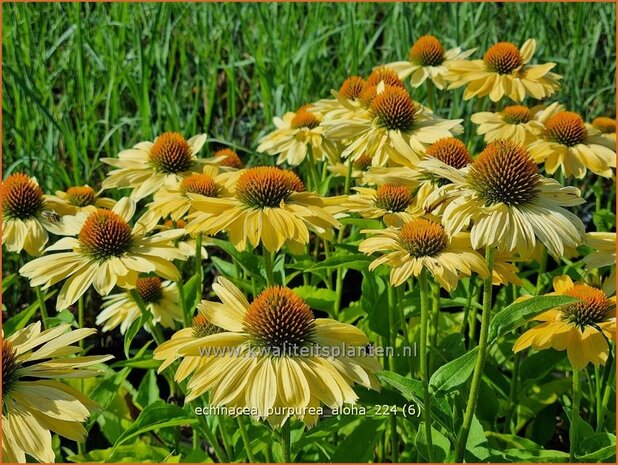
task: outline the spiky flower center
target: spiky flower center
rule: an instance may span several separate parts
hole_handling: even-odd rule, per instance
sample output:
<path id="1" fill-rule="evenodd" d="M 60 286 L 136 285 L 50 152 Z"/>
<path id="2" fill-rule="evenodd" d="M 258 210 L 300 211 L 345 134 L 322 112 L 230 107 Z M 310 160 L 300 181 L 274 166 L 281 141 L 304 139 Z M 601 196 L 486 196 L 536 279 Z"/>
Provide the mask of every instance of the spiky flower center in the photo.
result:
<path id="1" fill-rule="evenodd" d="M 155 141 L 149 152 L 149 159 L 150 163 L 156 171 L 168 174 L 175 174 L 187 171 L 190 169 L 193 163 L 193 155 L 192 150 L 188 143 L 183 136 L 175 132 L 167 132 L 160 135 Z"/>
<path id="2" fill-rule="evenodd" d="M 444 55 L 445 51 L 443 46 L 437 38 L 431 35 L 423 35 L 412 46 L 409 53 L 409 60 L 412 62 L 422 66 L 438 66 L 444 62 Z"/>
<path id="3" fill-rule="evenodd" d="M 240 158 L 236 152 L 228 148 L 224 148 L 215 152 L 214 157 L 216 158 L 225 156 L 225 158 L 220 161 L 218 165 L 239 169 L 243 169 L 243 164 Z"/>
<path id="4" fill-rule="evenodd" d="M 523 60 L 517 46 L 509 42 L 499 42 L 488 49 L 483 58 L 483 60 L 489 70 L 502 74 L 509 74 L 522 65 Z"/>
<path id="5" fill-rule="evenodd" d="M 100 209 L 95 212 L 91 213 L 80 230 L 78 238 L 85 251 L 90 255 L 99 260 L 105 260 L 113 256 L 119 257 L 129 250 L 132 240 L 132 232 L 131 228 L 124 219 L 112 211 Z"/>
<path id="6" fill-rule="evenodd" d="M 236 192 L 241 201 L 247 205 L 256 208 L 272 208 L 279 207 L 283 201 L 287 200 L 293 192 L 298 192 L 304 190 L 304 186 L 301 180 L 293 172 L 269 166 L 262 166 L 248 169 L 239 177 L 236 183 Z"/>
<path id="7" fill-rule="evenodd" d="M 377 86 L 365 86 L 359 96 L 358 100 L 364 108 L 369 108 L 371 104 L 377 95 Z"/>
<path id="8" fill-rule="evenodd" d="M 244 316 L 244 325 L 245 329 L 256 343 L 271 349 L 276 349 L 285 354 L 294 349 L 311 343 L 315 332 L 315 319 L 310 307 L 287 287 L 275 286 L 266 289 L 253 300 Z"/>
<path id="9" fill-rule="evenodd" d="M 581 117 L 576 113 L 567 111 L 563 111 L 557 113 L 545 122 L 545 128 L 546 132 L 550 139 L 569 147 L 574 146 L 583 142 L 587 132 L 585 124 Z"/>
<path id="10" fill-rule="evenodd" d="M 68 201 L 73 205 L 77 207 L 83 207 L 94 204 L 96 198 L 96 194 L 93 188 L 86 186 L 78 186 L 67 189 L 66 193 Z"/>
<path id="11" fill-rule="evenodd" d="M 365 171 L 363 170 L 365 170 L 372 165 L 372 157 L 367 154 L 368 153 L 364 153 L 359 157 L 353 161 L 353 167 L 359 170 Z"/>
<path id="12" fill-rule="evenodd" d="M 614 305 L 607 297 L 603 291 L 584 284 L 576 284 L 563 294 L 580 299 L 580 301 L 567 305 L 561 308 L 562 313 L 565 320 L 575 325 L 583 331 L 588 326 L 594 326 L 603 321 Z"/>
<path id="13" fill-rule="evenodd" d="M 426 155 L 436 158 L 444 163 L 457 169 L 463 168 L 474 161 L 464 143 L 460 140 L 453 137 L 446 137 L 438 140 L 428 147 L 426 151 Z"/>
<path id="14" fill-rule="evenodd" d="M 404 249 L 409 252 L 412 257 L 418 258 L 435 256 L 447 247 L 449 242 L 448 236 L 445 231 L 442 225 L 422 218 L 406 222 L 399 231 L 399 242 Z"/>
<path id="15" fill-rule="evenodd" d="M 4 400 L 12 389 L 14 383 L 18 378 L 16 373 L 21 364 L 17 359 L 17 353 L 10 342 L 6 340 L 3 340 L 2 347 L 2 388 L 3 408 L 4 406 Z"/>
<path id="16" fill-rule="evenodd" d="M 395 71 L 387 67 L 383 66 L 374 69 L 367 79 L 365 84 L 366 88 L 369 87 L 378 86 L 382 81 L 387 86 L 405 88 L 404 83 L 399 79 L 398 75 Z"/>
<path id="17" fill-rule="evenodd" d="M 205 315 L 200 313 L 193 318 L 192 323 L 193 336 L 196 338 L 200 338 L 208 336 L 222 332 L 222 329 L 216 326 L 209 322 Z"/>
<path id="18" fill-rule="evenodd" d="M 372 113 L 377 117 L 379 125 L 390 130 L 395 130 L 406 131 L 411 129 L 414 123 L 415 105 L 406 90 L 398 87 L 386 87 L 383 92 L 375 96 L 370 106 Z"/>
<path id="19" fill-rule="evenodd" d="M 358 76 L 351 76 L 346 79 L 343 83 L 339 90 L 339 94 L 346 98 L 350 100 L 356 100 L 360 95 L 365 85 L 365 81 L 362 77 Z"/>
<path id="20" fill-rule="evenodd" d="M 312 112 L 305 106 L 298 109 L 294 117 L 291 122 L 291 127 L 294 129 L 298 129 L 302 128 L 313 129 L 320 125 L 320 121 L 316 114 Z"/>
<path id="21" fill-rule="evenodd" d="M 592 125 L 601 132 L 607 134 L 616 133 L 616 120 L 608 117 L 597 117 L 592 121 Z"/>
<path id="22" fill-rule="evenodd" d="M 405 211 L 413 201 L 413 195 L 407 187 L 389 184 L 385 184 L 378 187 L 374 199 L 374 206 L 393 213 Z"/>
<path id="23" fill-rule="evenodd" d="M 20 173 L 15 173 L 6 178 L 3 184 L 3 214 L 8 218 L 26 219 L 34 216 L 41 211 L 44 206 L 44 200 L 43 193 L 39 186 L 31 179 L 27 175 Z"/>
<path id="24" fill-rule="evenodd" d="M 161 283 L 161 279 L 157 277 L 148 277 L 144 278 L 138 278 L 136 282 L 136 289 L 141 299 L 145 304 L 152 303 L 158 303 L 162 299 L 163 295 L 163 288 Z"/>
<path id="25" fill-rule="evenodd" d="M 506 106 L 502 111 L 502 117 L 505 122 L 509 124 L 520 124 L 529 122 L 532 118 L 532 112 L 528 107 L 520 105 Z"/>
<path id="26" fill-rule="evenodd" d="M 538 192 L 538 186 L 540 182 L 540 177 L 537 166 L 524 147 L 507 140 L 498 140 L 487 145 L 485 149 L 470 166 L 468 180 L 479 196 L 487 206 L 502 203 L 508 206 L 524 205 L 534 200 Z"/>
<path id="27" fill-rule="evenodd" d="M 219 187 L 212 178 L 206 174 L 201 173 L 197 174 L 193 174 L 183 179 L 180 184 L 180 189 L 184 194 L 189 193 L 197 194 L 209 197 L 217 197 L 219 191 Z"/>

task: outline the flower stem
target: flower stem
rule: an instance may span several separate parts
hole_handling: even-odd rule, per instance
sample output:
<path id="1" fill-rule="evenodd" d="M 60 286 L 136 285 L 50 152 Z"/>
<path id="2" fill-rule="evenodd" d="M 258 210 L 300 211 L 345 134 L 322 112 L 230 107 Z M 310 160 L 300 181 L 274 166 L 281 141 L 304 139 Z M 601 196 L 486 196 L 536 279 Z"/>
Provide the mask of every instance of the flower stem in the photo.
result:
<path id="1" fill-rule="evenodd" d="M 164 344 L 165 340 L 162 334 L 157 326 L 153 324 L 149 318 L 146 323 L 146 326 L 153 336 L 158 345 Z M 144 304 L 137 290 L 132 288 L 130 292 L 132 297 L 138 306 L 142 315 L 148 314 L 148 310 Z"/>
<path id="2" fill-rule="evenodd" d="M 569 456 L 569 462 L 575 462 L 575 454 L 579 429 L 579 421 L 580 419 L 579 414 L 581 398 L 581 392 L 580 373 L 579 369 L 575 368 L 573 370 L 573 397 L 571 413 L 571 422 L 569 438 L 570 439 Z"/>
<path id="3" fill-rule="evenodd" d="M 424 268 L 419 276 L 421 312 L 420 358 L 420 374 L 422 382 L 424 399 L 423 404 L 423 417 L 425 425 L 425 432 L 428 455 L 429 462 L 434 463 L 433 452 L 433 443 L 431 425 L 431 397 L 429 391 L 429 377 L 428 366 L 427 343 L 429 316 L 429 296 L 427 272 Z"/>
<path id="4" fill-rule="evenodd" d="M 195 306 L 197 306 L 200 302 L 202 297 L 203 283 L 203 274 L 201 258 L 202 240 L 202 234 L 198 233 L 196 237 L 195 263 L 195 273 L 197 277 L 196 295 Z"/>
<path id="5" fill-rule="evenodd" d="M 216 456 L 219 462 L 225 463 L 229 461 L 227 455 L 223 450 L 217 441 L 217 439 L 213 432 L 210 430 L 209 426 L 206 421 L 203 417 L 203 415 L 197 415 L 198 421 L 198 426 L 200 431 L 207 441 L 213 447 Z M 192 410 L 195 411 L 196 402 L 191 402 Z"/>
<path id="6" fill-rule="evenodd" d="M 283 451 L 284 463 L 291 463 L 291 425 L 290 427 L 291 420 L 289 417 L 285 422 L 282 427 L 281 436 L 281 443 Z"/>
<path id="7" fill-rule="evenodd" d="M 48 321 L 49 317 L 48 314 L 45 300 L 43 292 L 38 285 L 35 290 L 39 304 L 39 308 L 44 329 L 48 329 Z"/>
<path id="8" fill-rule="evenodd" d="M 389 344 L 394 355 L 389 357 L 389 368 L 391 372 L 396 372 L 395 356 L 394 352 L 396 347 L 397 330 L 395 324 L 395 315 L 397 304 L 395 298 L 395 291 L 393 287 L 389 285 L 388 290 L 388 311 L 389 333 Z M 394 463 L 398 462 L 398 442 L 396 416 L 392 415 L 389 417 L 391 433 L 390 440 L 391 438 L 391 444 L 392 462 Z"/>
<path id="9" fill-rule="evenodd" d="M 605 412 L 608 411 L 609 400 L 612 392 L 612 387 L 615 386 L 615 381 L 609 381 L 614 380 L 616 365 L 610 348 L 610 352 L 606 363 L 606 367 L 605 372 L 603 378 L 603 386 L 605 386 L 602 398 L 601 405 L 601 412 L 600 417 L 598 421 L 597 428 L 597 432 L 601 432 L 602 427 L 603 427 Z"/>
<path id="10" fill-rule="evenodd" d="M 440 311 L 440 285 L 433 280 L 431 284 L 432 296 L 431 318 L 429 322 L 429 346 L 431 349 L 435 349 L 437 345 L 438 328 Z M 428 378 L 430 378 L 433 373 L 434 365 L 434 354 L 430 350 L 428 357 Z"/>
<path id="11" fill-rule="evenodd" d="M 313 152 L 310 145 L 306 148 L 308 149 L 307 157 L 309 168 L 311 182 L 313 191 L 319 193 L 319 184 L 316 164 L 314 159 Z"/>
<path id="12" fill-rule="evenodd" d="M 406 347 L 411 347 L 409 338 L 407 322 L 405 317 L 404 310 L 404 286 L 402 285 L 396 288 L 397 301 L 399 313 L 399 317 L 403 334 L 404 342 Z M 412 376 L 413 372 L 413 361 L 412 357 L 408 357 L 410 376 Z"/>
<path id="13" fill-rule="evenodd" d="M 543 246 L 542 249 L 542 253 L 541 258 L 539 264 L 539 268 L 536 285 L 535 295 L 539 295 L 542 289 L 542 277 L 546 270 L 548 257 L 548 253 L 547 248 Z"/>
<path id="14" fill-rule="evenodd" d="M 247 423 L 245 418 L 243 415 L 239 415 L 237 418 L 240 431 L 247 455 L 248 459 L 250 463 L 256 463 L 256 461 L 251 448 L 250 441 L 247 429 Z"/>
<path id="15" fill-rule="evenodd" d="M 519 370 L 521 362 L 521 353 L 514 354 L 513 365 L 513 371 L 511 380 L 510 384 L 509 397 L 509 403 L 507 407 L 507 412 L 505 418 L 504 428 L 503 432 L 506 434 L 511 434 L 510 423 L 511 423 L 513 414 L 516 408 L 517 387 L 518 383 L 519 374 Z"/>
<path id="16" fill-rule="evenodd" d="M 456 462 L 462 462 L 464 457 L 467 441 L 476 407 L 482 379 L 483 371 L 488 349 L 488 339 L 489 325 L 491 316 L 492 298 L 492 277 L 494 262 L 494 247 L 487 247 L 486 252 L 486 261 L 488 269 L 488 277 L 484 280 L 483 287 L 483 307 L 482 311 L 479 344 L 479 350 L 473 375 L 471 387 L 468 399 L 462 427 L 461 434 L 456 450 Z"/>
<path id="17" fill-rule="evenodd" d="M 267 284 L 269 287 L 275 285 L 275 282 L 273 270 L 273 265 L 271 252 L 269 251 L 262 245 L 263 250 L 263 254 L 264 264 L 266 276 Z"/>

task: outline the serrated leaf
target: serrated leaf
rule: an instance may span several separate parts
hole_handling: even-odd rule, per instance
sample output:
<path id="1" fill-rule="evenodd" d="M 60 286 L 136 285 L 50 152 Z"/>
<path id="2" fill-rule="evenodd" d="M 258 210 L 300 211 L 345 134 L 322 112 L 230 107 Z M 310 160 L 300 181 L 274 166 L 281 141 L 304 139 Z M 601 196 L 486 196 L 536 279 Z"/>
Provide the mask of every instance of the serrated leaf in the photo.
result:
<path id="1" fill-rule="evenodd" d="M 493 341 L 506 333 L 523 325 L 533 317 L 549 309 L 577 301 L 578 299 L 567 296 L 558 295 L 556 296 L 538 296 L 516 302 L 508 306 L 493 317 L 490 323 L 489 334 L 489 341 Z"/>
<path id="2" fill-rule="evenodd" d="M 473 372 L 477 357 L 478 347 L 477 346 L 456 359 L 449 362 L 437 369 L 431 377 L 429 384 L 429 390 L 435 394 L 446 394 L 463 384 L 469 379 Z"/>

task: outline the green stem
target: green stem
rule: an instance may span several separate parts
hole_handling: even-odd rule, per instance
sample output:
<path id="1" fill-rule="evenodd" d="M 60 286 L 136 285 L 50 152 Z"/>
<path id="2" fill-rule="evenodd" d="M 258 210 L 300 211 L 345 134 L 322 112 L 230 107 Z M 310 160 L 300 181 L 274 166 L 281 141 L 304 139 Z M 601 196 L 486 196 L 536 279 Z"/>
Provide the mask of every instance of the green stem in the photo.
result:
<path id="1" fill-rule="evenodd" d="M 247 455 L 248 459 L 250 463 L 257 463 L 254 456 L 250 445 L 250 441 L 247 429 L 247 424 L 246 419 L 243 415 L 239 415 L 237 418 L 240 431 Z"/>
<path id="2" fill-rule="evenodd" d="M 164 344 L 165 340 L 160 330 L 157 326 L 153 324 L 151 319 L 147 319 L 146 324 L 149 331 L 153 336 L 158 345 Z M 149 311 L 144 304 L 137 290 L 132 288 L 130 292 L 132 297 L 138 306 L 142 315 L 148 315 Z"/>
<path id="3" fill-rule="evenodd" d="M 427 81 L 426 80 L 427 88 L 427 104 L 430 109 L 435 112 L 436 111 L 435 107 L 434 98 L 434 91 L 433 82 Z"/>
<path id="4" fill-rule="evenodd" d="M 509 403 L 507 408 L 507 412 L 505 418 L 504 428 L 503 432 L 507 434 L 511 433 L 511 429 L 510 425 L 512 420 L 512 417 L 516 407 L 516 398 L 519 374 L 519 370 L 521 362 L 521 353 L 514 354 L 513 367 L 513 371 L 510 385 L 509 396 Z"/>
<path id="5" fill-rule="evenodd" d="M 177 286 L 179 298 L 179 303 L 181 307 L 183 316 L 183 324 L 186 329 L 191 326 L 191 315 L 186 307 L 184 288 L 184 284 L 181 277 L 177 282 Z"/>
<path id="6" fill-rule="evenodd" d="M 542 277 L 546 270 L 548 257 L 548 253 L 547 248 L 543 246 L 542 249 L 542 253 L 541 258 L 539 264 L 539 268 L 536 285 L 535 295 L 539 295 L 543 287 L 542 282 Z"/>
<path id="7" fill-rule="evenodd" d="M 202 234 L 198 233 L 196 237 L 195 263 L 195 273 L 197 277 L 198 275 L 197 281 L 196 294 L 195 307 L 200 303 L 202 297 L 203 283 L 203 272 L 201 259 L 202 239 Z"/>
<path id="8" fill-rule="evenodd" d="M 601 432 L 603 426 L 605 413 L 608 409 L 609 402 L 613 386 L 615 386 L 614 375 L 615 377 L 616 364 L 615 364 L 611 346 L 610 347 L 610 352 L 605 367 L 602 384 L 604 389 L 601 402 L 600 415 L 596 426 L 597 432 Z"/>
<path id="9" fill-rule="evenodd" d="M 36 294 L 39 304 L 39 308 L 44 329 L 48 329 L 48 321 L 49 317 L 48 314 L 45 300 L 43 292 L 38 285 L 35 289 Z"/>
<path id="10" fill-rule="evenodd" d="M 312 190 L 319 193 L 319 184 L 316 164 L 313 156 L 313 152 L 310 145 L 307 149 L 308 149 L 307 158 L 309 167 L 310 177 L 312 185 Z"/>
<path id="11" fill-rule="evenodd" d="M 389 336 L 389 342 L 391 349 L 395 352 L 397 332 L 395 325 L 395 314 L 397 305 L 395 299 L 395 292 L 393 287 L 389 285 L 388 290 L 388 308 Z M 391 443 L 392 462 L 394 463 L 398 462 L 398 442 L 397 429 L 396 416 L 392 415 L 389 418 L 391 433 L 390 437 Z M 389 367 L 391 372 L 396 372 L 395 355 L 393 352 L 393 356 L 389 358 Z"/>
<path id="12" fill-rule="evenodd" d="M 420 351 L 420 374 L 422 382 L 424 399 L 423 406 L 423 414 L 425 426 L 425 432 L 428 455 L 429 462 L 434 463 L 433 450 L 433 443 L 431 425 L 431 397 L 429 391 L 429 378 L 427 348 L 427 341 L 429 317 L 429 294 L 427 272 L 424 268 L 419 277 L 420 292 L 421 320 Z"/>
<path id="13" fill-rule="evenodd" d="M 284 463 L 291 463 L 291 425 L 290 427 L 291 420 L 289 417 L 285 422 L 282 427 L 281 434 L 281 443 L 283 451 Z"/>
<path id="14" fill-rule="evenodd" d="M 224 463 L 229 462 L 227 455 L 223 450 L 219 444 L 215 435 L 210 429 L 208 424 L 205 419 L 203 415 L 196 415 L 199 423 L 198 424 L 199 429 L 206 440 L 213 447 L 216 456 L 220 463 Z M 194 412 L 195 410 L 196 402 L 192 402 L 191 405 Z"/>
<path id="15" fill-rule="evenodd" d="M 405 317 L 404 310 L 404 285 L 401 285 L 396 288 L 397 305 L 399 312 L 399 317 L 405 345 L 408 349 L 411 347 L 408 330 L 407 321 Z M 412 376 L 413 372 L 413 357 L 408 357 L 410 376 Z"/>
<path id="16" fill-rule="evenodd" d="M 264 245 L 262 245 L 263 250 L 263 254 L 264 264 L 266 276 L 267 284 L 269 287 L 275 285 L 275 281 L 274 277 L 272 256 L 271 252 L 266 249 Z"/>
<path id="17" fill-rule="evenodd" d="M 488 349 L 488 339 L 489 325 L 491 317 L 492 297 L 492 277 L 494 262 L 494 248 L 489 246 L 486 250 L 486 261 L 488 269 L 488 277 L 484 280 L 483 289 L 483 307 L 481 319 L 481 323 L 479 343 L 479 350 L 473 375 L 472 382 L 463 422 L 460 439 L 457 446 L 456 453 L 456 462 L 462 462 L 464 457 L 468 438 L 476 407 L 482 379 L 483 371 Z"/>
<path id="18" fill-rule="evenodd" d="M 428 370 L 427 377 L 430 378 L 433 373 L 434 361 L 434 351 L 437 346 L 438 329 L 440 309 L 440 285 L 435 281 L 431 283 L 432 297 L 432 305 L 429 326 L 429 346 L 430 350 L 428 356 Z"/>
<path id="19" fill-rule="evenodd" d="M 569 438 L 570 439 L 569 456 L 569 462 L 575 462 L 575 454 L 579 429 L 579 414 L 581 398 L 581 393 L 580 372 L 577 368 L 573 368 L 573 398 L 571 414 L 571 422 Z"/>

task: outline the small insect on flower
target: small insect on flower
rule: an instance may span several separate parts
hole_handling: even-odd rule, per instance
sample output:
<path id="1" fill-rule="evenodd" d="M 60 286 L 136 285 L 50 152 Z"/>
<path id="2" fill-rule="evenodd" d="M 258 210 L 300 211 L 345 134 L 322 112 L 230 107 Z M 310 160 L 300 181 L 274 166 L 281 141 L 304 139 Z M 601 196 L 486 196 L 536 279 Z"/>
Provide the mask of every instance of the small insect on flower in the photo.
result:
<path id="1" fill-rule="evenodd" d="M 315 231 L 318 235 L 328 238 L 333 238 L 333 228 L 339 228 L 339 222 L 335 217 L 343 211 L 341 204 L 343 197 L 334 197 L 324 198 L 314 193 L 305 191 L 304 185 L 295 173 L 274 167 L 261 166 L 238 171 L 230 184 L 231 197 L 222 198 L 208 197 L 196 194 L 187 194 L 191 200 L 194 211 L 190 214 L 187 229 L 191 234 L 202 233 L 210 235 L 225 231 L 233 245 L 239 250 L 244 250 L 249 242 L 254 248 L 261 244 L 270 252 L 278 251 L 284 244 L 294 253 L 301 253 L 309 240 L 309 231 Z"/>
<path id="2" fill-rule="evenodd" d="M 116 169 L 108 173 L 107 177 L 101 185 L 104 190 L 114 188 L 132 188 L 130 198 L 137 201 L 155 192 L 164 185 L 172 185 L 177 183 L 192 172 L 199 171 L 198 164 L 203 163 L 203 159 L 198 160 L 196 156 L 206 141 L 206 134 L 200 134 L 187 140 L 177 132 L 166 132 L 157 137 L 154 142 L 140 142 L 130 149 L 120 152 L 117 159 L 113 158 L 104 158 L 100 160 Z"/>
<path id="3" fill-rule="evenodd" d="M 42 253 L 49 239 L 48 231 L 57 234 L 61 234 L 64 227 L 62 220 L 47 204 L 44 195 L 35 178 L 31 178 L 24 174 L 16 173 L 7 177 L 2 184 L 2 243 L 11 252 L 20 252 L 24 249 L 29 255 L 37 256 Z"/>
<path id="4" fill-rule="evenodd" d="M 464 52 L 460 47 L 455 48 L 445 51 L 444 47 L 440 41 L 435 37 L 431 35 L 425 35 L 418 38 L 409 51 L 409 56 L 407 61 L 401 61 L 390 63 L 384 66 L 392 69 L 397 72 L 399 79 L 404 80 L 409 77 L 411 85 L 415 88 L 421 86 L 428 78 L 439 89 L 444 89 L 447 84 L 446 77 L 448 73 L 448 67 L 453 60 L 465 60 L 477 49 L 473 48 Z"/>
<path id="5" fill-rule="evenodd" d="M 579 189 L 572 187 L 563 187 L 555 180 L 543 177 L 538 171 L 538 167 L 525 148 L 507 140 L 498 140 L 487 145 L 484 151 L 468 166 L 459 171 L 435 159 L 427 159 L 420 162 L 419 167 L 450 181 L 427 197 L 424 207 L 427 211 L 440 206 L 444 227 L 453 235 L 470 225 L 472 247 L 476 248 L 495 247 L 501 252 L 517 252 L 522 257 L 528 257 L 533 253 L 537 239 L 546 246 L 550 254 L 556 257 L 562 256 L 566 247 L 576 248 L 584 237 L 584 225 L 578 217 L 562 207 L 583 204 Z"/>
<path id="6" fill-rule="evenodd" d="M 583 369 L 590 363 L 596 366 L 605 364 L 609 353 L 608 339 L 615 340 L 615 322 L 616 300 L 615 296 L 609 297 L 603 289 L 598 289 L 583 283 L 574 283 L 569 276 L 564 275 L 553 279 L 554 292 L 547 295 L 562 295 L 578 298 L 576 302 L 552 309 L 539 315 L 532 320 L 543 322 L 530 329 L 520 336 L 513 347 L 514 352 L 518 352 L 530 347 L 535 350 L 540 350 L 550 348 L 561 351 L 566 350 L 570 362 L 575 369 Z"/>
<path id="7" fill-rule="evenodd" d="M 59 312 L 77 301 L 91 285 L 103 296 L 107 295 L 116 284 L 122 287 L 129 288 L 135 287 L 139 273 L 148 273 L 153 272 L 167 279 L 177 281 L 180 275 L 172 261 L 176 259 L 185 260 L 186 256 L 174 247 L 173 240 L 185 234 L 185 230 L 177 229 L 163 232 L 147 237 L 146 234 L 155 226 L 151 220 L 148 224 L 138 219 L 133 227 L 128 224 L 135 212 L 136 204 L 128 198 L 123 198 L 110 210 L 99 209 L 89 214 L 80 214 L 72 218 L 71 223 L 67 223 L 64 232 L 75 237 L 65 237 L 46 249 L 46 252 L 63 251 L 43 256 L 28 263 L 19 270 L 21 274 L 30 279 L 31 286 L 41 286 L 45 289 L 62 280 L 66 280 L 59 292 L 56 307 Z"/>
<path id="8" fill-rule="evenodd" d="M 490 47 L 486 52 L 482 60 L 455 60 L 450 63 L 449 73 L 445 79 L 452 81 L 448 88 L 451 89 L 466 86 L 464 94 L 464 100 L 488 95 L 494 103 L 506 96 L 517 102 L 521 102 L 527 95 L 537 99 L 543 99 L 554 94 L 559 87 L 559 80 L 563 77 L 550 71 L 557 64 L 549 63 L 534 65 L 529 63 L 533 56 L 536 48 L 536 43 L 535 39 L 529 39 L 520 48 L 509 42 L 500 42 Z"/>
<path id="9" fill-rule="evenodd" d="M 551 105 L 539 117 L 543 124 L 542 129 L 537 140 L 531 143 L 528 147 L 530 153 L 537 163 L 543 163 L 548 174 L 553 174 L 560 168 L 566 177 L 574 176 L 579 179 L 584 177 L 588 169 L 602 177 L 612 177 L 616 166 L 616 143 L 615 139 L 603 137 L 602 133 L 591 125 L 585 123 L 577 113 L 563 110 L 561 106 Z"/>
<path id="10" fill-rule="evenodd" d="M 322 404 L 335 408 L 348 404 L 355 404 L 358 397 L 352 388 L 355 383 L 368 388 L 379 390 L 379 384 L 374 374 L 382 369 L 376 359 L 367 349 L 369 342 L 364 332 L 354 326 L 329 319 L 315 318 L 309 306 L 289 288 L 275 286 L 266 288 L 250 304 L 241 291 L 226 279 L 219 277 L 213 286 L 213 290 L 223 303 L 203 301 L 198 308 L 208 321 L 224 331 L 200 337 L 191 343 L 178 345 L 177 355 L 181 357 L 207 357 L 188 382 L 188 400 L 195 399 L 209 390 L 211 403 L 216 406 L 230 405 L 251 409 L 257 418 L 267 419 L 272 426 L 280 428 L 290 416 L 300 417 L 307 425 L 314 425 L 318 418 L 314 410 Z M 209 352 L 219 354 L 208 357 Z"/>
<path id="11" fill-rule="evenodd" d="M 399 229 L 391 227 L 379 230 L 363 230 L 362 232 L 371 236 L 359 244 L 359 251 L 369 255 L 375 252 L 385 252 L 382 256 L 373 261 L 369 267 L 370 272 L 382 264 L 386 264 L 391 267 L 390 282 L 392 286 L 399 286 L 412 276 L 418 277 L 423 269 L 427 269 L 436 279 L 441 286 L 450 292 L 456 288 L 459 281 L 460 275 L 470 275 L 475 272 L 484 279 L 488 276 L 488 270 L 483 257 L 471 248 L 469 234 L 463 233 L 451 236 L 440 223 L 423 218 L 416 218 L 404 223 Z"/>
<path id="12" fill-rule="evenodd" d="M 55 462 L 55 455 L 52 440 L 52 431 L 74 441 L 83 442 L 89 433 L 82 425 L 94 410 L 100 409 L 99 405 L 68 385 L 57 378 L 91 378 L 102 372 L 94 366 L 114 358 L 110 355 L 97 355 L 66 357 L 66 355 L 79 353 L 80 349 L 72 344 L 96 333 L 96 329 L 82 328 L 73 331 L 67 323 L 41 332 L 41 322 L 35 322 L 4 339 L 2 345 L 2 458 L 4 463 L 25 463 L 28 456 L 45 463 Z"/>

